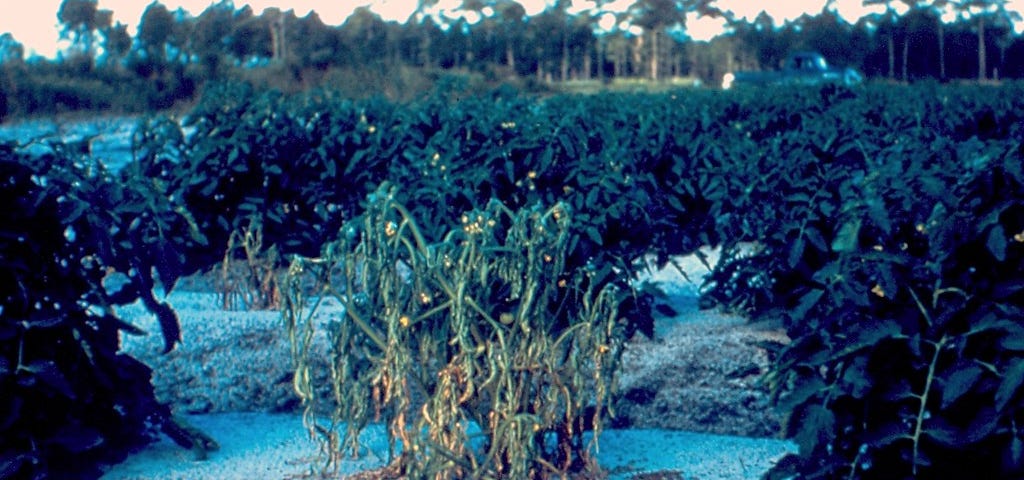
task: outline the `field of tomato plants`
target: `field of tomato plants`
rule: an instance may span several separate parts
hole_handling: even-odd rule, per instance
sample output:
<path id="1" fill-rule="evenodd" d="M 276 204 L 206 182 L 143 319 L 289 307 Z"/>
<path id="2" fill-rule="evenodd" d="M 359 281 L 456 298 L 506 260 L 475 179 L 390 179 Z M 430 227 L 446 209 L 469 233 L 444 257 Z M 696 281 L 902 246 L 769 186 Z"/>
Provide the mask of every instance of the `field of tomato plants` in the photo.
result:
<path id="1" fill-rule="evenodd" d="M 147 367 L 118 352 L 117 334 L 135 330 L 112 314 L 111 306 L 141 299 L 160 319 L 168 351 L 181 339 L 177 319 L 153 292 L 220 263 L 231 244 L 258 225 L 262 246 L 292 264 L 283 284 L 283 311 L 296 347 L 296 389 L 306 402 L 311 426 L 334 454 L 356 447 L 356 433 L 370 421 L 385 421 L 395 443 L 408 447 L 396 456 L 396 467 L 415 476 L 547 476 L 593 468 L 583 430 L 600 431 L 624 340 L 637 332 L 652 332 L 654 288 L 632 282 L 645 254 L 665 262 L 705 245 L 723 245 L 723 257 L 702 289 L 703 303 L 782 323 L 793 341 L 780 355 L 769 380 L 800 453 L 782 460 L 769 477 L 920 478 L 1021 475 L 1024 470 L 1024 391 L 1024 86 L 877 86 L 723 92 L 682 90 L 673 93 L 530 97 L 503 90 L 483 97 L 442 92 L 411 104 L 347 100 L 322 91 L 293 97 L 228 85 L 213 90 L 181 121 L 160 117 L 143 120 L 132 141 L 133 162 L 114 172 L 58 142 L 42 154 L 16 142 L 0 145 L 6 204 L 0 237 L 0 390 L 14 393 L 0 397 L 0 473 L 60 476 L 61 469 L 117 460 L 158 427 L 189 448 L 202 448 L 208 440 L 174 420 L 153 398 Z M 332 296 L 345 306 L 346 315 L 331 322 L 333 399 L 312 397 L 302 350 L 317 301 Z"/>

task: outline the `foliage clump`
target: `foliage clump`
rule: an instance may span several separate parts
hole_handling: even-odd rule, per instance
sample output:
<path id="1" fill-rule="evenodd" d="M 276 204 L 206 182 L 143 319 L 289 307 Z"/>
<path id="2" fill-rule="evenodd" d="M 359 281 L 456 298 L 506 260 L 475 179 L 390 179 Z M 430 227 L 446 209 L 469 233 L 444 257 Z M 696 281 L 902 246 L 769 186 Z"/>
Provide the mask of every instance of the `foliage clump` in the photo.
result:
<path id="1" fill-rule="evenodd" d="M 7 206 L 0 215 L 0 386 L 0 468 L 5 478 L 79 478 L 99 475 L 99 463 L 118 461 L 145 443 L 161 428 L 190 446 L 197 437 L 184 431 L 173 421 L 168 408 L 157 401 L 150 383 L 151 368 L 120 352 L 119 333 L 146 333 L 118 318 L 111 307 L 140 300 L 158 316 L 162 327 L 167 351 L 181 338 L 176 315 L 153 295 L 155 270 L 167 285 L 173 285 L 175 268 L 153 264 L 163 257 L 173 266 L 173 251 L 159 232 L 188 226 L 186 217 L 163 203 L 158 192 L 143 186 L 128 188 L 109 171 L 78 157 L 59 144 L 39 156 L 26 154 L 18 144 L 0 144 L 0 199 Z"/>
<path id="2" fill-rule="evenodd" d="M 917 90 L 913 101 L 878 103 L 892 92 L 868 89 L 849 92 L 823 88 L 818 99 L 801 109 L 753 110 L 742 115 L 746 133 L 761 152 L 750 162 L 731 162 L 726 155 L 713 160 L 714 182 L 729 193 L 712 201 L 716 235 L 726 243 L 726 254 L 711 276 L 704 301 L 740 308 L 757 317 L 778 320 L 793 340 L 781 353 L 769 379 L 781 409 L 790 415 L 785 434 L 799 444 L 800 452 L 781 461 L 769 478 L 939 478 L 976 476 L 1015 477 L 1021 474 L 1018 391 L 1024 380 L 1018 373 L 1022 283 L 1021 243 L 1023 239 L 1020 138 L 1014 133 L 1021 106 L 1012 102 L 993 104 L 974 96 L 949 97 L 944 90 Z M 770 126 L 786 125 L 781 132 Z"/>
<path id="3" fill-rule="evenodd" d="M 1024 475 L 1024 435 L 1019 428 L 1022 404 L 1024 317 L 1024 188 L 1021 152 L 1008 150 L 985 165 L 985 169 L 953 186 L 948 195 L 932 204 L 879 216 L 856 210 L 848 212 L 830 247 L 830 259 L 799 287 L 788 320 L 795 341 L 781 356 L 773 379 L 784 409 L 791 410 L 792 421 L 787 433 L 800 444 L 800 454 L 780 464 L 769 478 L 782 478 L 793 473 L 834 478 L 1009 478 Z"/>
<path id="4" fill-rule="evenodd" d="M 293 97 L 230 86 L 214 92 L 185 119 L 148 119 L 133 138 L 133 160 L 116 173 L 70 155 L 71 145 L 34 145 L 52 153 L 36 158 L 3 146 L 3 196 L 13 208 L 4 214 L 0 325 L 0 379 L 16 398 L 86 398 L 109 410 L 113 390 L 100 380 L 95 393 L 75 382 L 87 364 L 107 373 L 123 361 L 111 339 L 128 327 L 109 315 L 108 306 L 140 299 L 160 317 L 168 350 L 180 335 L 173 313 L 152 292 L 171 289 L 178 278 L 222 262 L 241 257 L 258 267 L 252 287 L 272 284 L 273 255 L 314 257 L 297 262 L 284 300 L 300 360 L 296 383 L 312 408 L 337 407 L 337 419 L 349 418 L 347 436 L 324 431 L 332 452 L 352 450 L 355 432 L 380 415 L 403 448 L 396 464 L 406 471 L 541 475 L 578 469 L 589 463 L 580 427 L 599 423 L 610 383 L 621 338 L 640 329 L 652 336 L 650 292 L 631 284 L 634 260 L 653 253 L 661 263 L 705 245 L 724 245 L 725 254 L 705 288 L 705 301 L 780 319 L 793 340 L 772 377 L 784 407 L 793 411 L 789 432 L 804 447 L 800 455 L 780 464 L 780 472 L 849 476 L 928 475 L 953 459 L 981 460 L 1013 476 L 1018 459 L 1019 344 L 1021 212 L 1020 85 L 987 88 L 934 86 L 797 89 L 762 92 L 677 92 L 655 95 L 557 96 L 534 100 L 504 90 L 489 97 L 439 96 L 402 108 L 384 101 L 345 101 L 324 92 Z M 353 381 L 328 399 L 313 397 L 302 362 L 317 302 L 331 297 L 346 308 L 326 329 L 337 346 L 334 377 Z M 2 419 L 5 462 L 20 465 L 53 452 L 31 448 L 57 424 L 19 424 L 54 409 L 63 425 L 75 425 L 64 400 L 8 405 L 16 414 Z M 127 383 L 141 406 L 149 397 L 141 372 Z M 96 431 L 84 429 L 81 454 L 92 452 Z M 365 200 L 384 181 L 402 188 L 382 191 Z M 134 415 L 125 425 L 144 426 Z"/>

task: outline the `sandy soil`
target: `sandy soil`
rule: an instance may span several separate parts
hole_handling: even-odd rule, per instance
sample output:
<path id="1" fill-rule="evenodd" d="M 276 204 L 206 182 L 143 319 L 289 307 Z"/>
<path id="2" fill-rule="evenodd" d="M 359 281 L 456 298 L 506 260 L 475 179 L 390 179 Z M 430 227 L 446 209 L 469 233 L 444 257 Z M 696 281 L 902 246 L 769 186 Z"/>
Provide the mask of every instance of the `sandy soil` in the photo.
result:
<path id="1" fill-rule="evenodd" d="M 752 325 L 740 317 L 697 309 L 697 284 L 707 270 L 695 257 L 682 257 L 666 269 L 647 271 L 643 279 L 658 282 L 667 293 L 666 301 L 679 315 L 658 319 L 654 338 L 639 337 L 630 342 L 625 351 L 619 386 L 621 397 L 612 429 L 601 435 L 599 461 L 616 478 L 635 478 L 638 473 L 657 471 L 667 474 L 658 478 L 757 478 L 776 460 L 795 446 L 777 438 L 781 417 L 770 407 L 766 388 L 759 382 L 769 366 L 769 348 L 787 341 L 782 331 L 763 325 Z M 121 309 L 122 317 L 155 334 L 142 337 L 125 337 L 123 349 L 152 366 L 157 395 L 196 426 L 215 438 L 223 448 L 204 461 L 196 461 L 192 452 L 180 449 L 165 439 L 111 470 L 104 479 L 163 478 L 169 479 L 282 478 L 309 472 L 315 465 L 317 444 L 306 436 L 291 387 L 291 358 L 281 319 L 276 312 L 223 311 L 218 296 L 208 292 L 177 291 L 168 298 L 181 317 L 185 343 L 169 355 L 159 355 L 160 340 L 155 320 L 138 304 Z M 387 458 L 387 442 L 379 426 L 367 430 L 367 456 L 342 464 L 342 473 L 352 473 L 383 465 Z M 717 252 L 707 251 L 713 262 Z"/>

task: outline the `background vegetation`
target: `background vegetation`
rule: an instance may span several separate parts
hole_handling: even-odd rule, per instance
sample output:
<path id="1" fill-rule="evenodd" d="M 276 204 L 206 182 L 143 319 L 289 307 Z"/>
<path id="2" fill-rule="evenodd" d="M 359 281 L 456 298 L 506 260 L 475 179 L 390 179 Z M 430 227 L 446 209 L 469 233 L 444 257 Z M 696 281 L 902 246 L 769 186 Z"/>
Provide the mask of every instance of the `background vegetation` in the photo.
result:
<path id="1" fill-rule="evenodd" d="M 737 69 L 772 69 L 793 50 L 819 50 L 834 64 L 857 68 L 870 77 L 897 81 L 1015 78 L 1024 77 L 1024 41 L 1011 29 L 1020 12 L 1007 10 L 1004 0 L 863 1 L 888 7 L 885 12 L 848 22 L 835 14 L 830 2 L 823 2 L 821 11 L 780 25 L 764 14 L 748 22 L 720 9 L 713 0 L 640 0 L 617 15 L 612 29 L 602 29 L 602 1 L 590 10 L 570 14 L 571 1 L 559 1 L 532 17 L 514 0 L 466 0 L 457 13 L 475 13 L 481 20 L 469 24 L 464 17 L 435 17 L 422 14 L 435 2 L 420 1 L 420 10 L 403 23 L 384 20 L 366 8 L 358 8 L 341 26 L 326 26 L 315 13 L 299 18 L 290 10 L 268 9 L 258 14 L 248 7 L 236 8 L 230 0 L 214 3 L 196 17 L 153 1 L 140 18 L 135 36 L 94 0 L 65 0 L 56 15 L 71 46 L 55 59 L 25 58 L 24 48 L 8 33 L 0 37 L 0 120 L 7 116 L 59 113 L 81 109 L 138 112 L 167 108 L 179 102 L 189 102 L 211 82 L 235 79 L 288 91 L 329 85 L 355 98 L 380 94 L 399 101 L 416 98 L 453 73 L 476 85 L 491 87 L 503 82 L 538 91 L 565 87 L 567 81 L 599 84 L 639 78 L 657 81 L 682 77 L 716 86 L 725 72 Z M 709 41 L 694 41 L 687 35 L 686 16 L 695 14 L 724 18 L 728 24 L 726 33 Z M 940 20 L 943 9 L 958 13 L 951 23 Z M 910 8 L 897 15 L 897 3 Z"/>
<path id="2" fill-rule="evenodd" d="M 467 2 L 466 7 L 495 13 L 478 22 L 390 24 L 361 9 L 339 28 L 283 12 L 257 14 L 218 2 L 195 18 L 151 3 L 135 38 L 90 0 L 66 0 L 57 14 L 73 47 L 56 61 L 25 59 L 15 40 L 2 37 L 3 114 L 25 115 L 83 110 L 148 111 L 198 99 L 183 119 L 146 118 L 132 139 L 133 161 L 117 172 L 61 143 L 0 145 L 0 198 L 13 205 L 0 223 L 0 474 L 15 477 L 59 477 L 68 469 L 98 475 L 98 463 L 116 461 L 147 441 L 158 427 L 198 451 L 216 444 L 181 425 L 155 400 L 148 367 L 118 352 L 117 335 L 141 332 L 117 318 L 112 307 L 141 300 L 159 319 L 168 352 L 182 337 L 174 312 L 153 292 L 171 289 L 179 278 L 264 248 L 267 256 L 345 267 L 377 258 L 349 278 L 361 277 L 361 290 L 346 284 L 339 298 L 352 313 L 333 324 L 337 366 L 362 362 L 383 375 L 347 378 L 368 385 L 329 400 L 354 407 L 332 419 L 364 422 L 377 418 L 360 409 L 374 404 L 391 417 L 390 434 L 404 443 L 451 454 L 457 461 L 429 465 L 425 472 L 559 473 L 589 466 L 581 433 L 588 417 L 598 430 L 603 406 L 612 406 L 601 383 L 583 377 L 613 379 L 614 363 L 604 362 L 638 330 L 651 332 L 653 291 L 635 282 L 638 259 L 653 254 L 664 264 L 703 245 L 722 245 L 724 254 L 703 291 L 705 301 L 779 322 L 794 342 L 781 353 L 770 378 L 780 406 L 791 413 L 786 433 L 801 450 L 781 462 L 771 476 L 940 479 L 982 473 L 993 478 L 1018 477 L 1024 471 L 1024 92 L 1020 83 L 837 86 L 726 92 L 677 89 L 658 94 L 523 95 L 503 82 L 541 91 L 562 89 L 565 80 L 658 80 L 682 74 L 713 81 L 723 69 L 769 67 L 791 49 L 817 49 L 872 76 L 906 81 L 1018 76 L 1020 38 L 1009 34 L 1010 14 L 1000 2 L 955 2 L 962 9 L 989 8 L 949 24 L 937 22 L 934 2 L 915 5 L 906 15 L 888 14 L 848 26 L 827 11 L 783 26 L 734 24 L 731 34 L 706 43 L 688 42 L 676 13 L 696 9 L 715 16 L 713 3 L 642 1 L 623 18 L 640 28 L 594 33 L 593 17 L 567 14 L 563 3 L 525 18 L 514 2 Z M 420 377 L 427 416 L 455 422 L 407 422 L 401 416 L 411 404 L 412 390 L 383 393 L 399 376 Z M 485 456 L 469 452 L 458 431 L 447 427 L 470 419 L 483 426 Z M 509 358 L 536 360 L 542 367 L 517 370 L 521 388 L 499 388 L 488 382 L 491 372 L 510 379 Z M 564 403 L 545 411 L 529 402 L 552 392 L 551 384 L 574 384 Z M 494 347 L 507 330 L 559 335 L 567 344 L 526 336 Z M 397 278 L 407 274 L 435 294 L 432 308 Z M 276 292 L 300 314 L 308 292 L 299 287 Z M 471 260 L 457 276 L 444 270 L 438 253 Z M 617 286 L 615 301 L 592 310 L 604 287 Z M 326 430 L 331 454 L 344 452 L 338 432 Z M 558 358 L 577 359 L 580 370 L 548 367 Z M 337 288 L 327 267 L 314 281 L 322 288 Z M 521 442 L 510 446 L 500 430 L 519 429 Z M 459 280 L 473 295 L 449 294 L 447 285 Z M 247 252 L 238 232 L 260 233 Z M 756 242 L 753 253 L 739 255 L 738 245 Z M 444 353 L 429 346 L 452 336 Z M 536 304 L 515 292 L 539 291 Z M 407 466 L 418 463 L 417 452 L 404 456 Z M 518 241 L 551 249 L 518 249 Z M 293 334 L 300 336 L 301 315 L 295 315 Z M 436 435 L 412 438 L 429 425 Z M 395 297 L 406 311 L 387 310 Z M 536 345 L 556 346 L 536 357 Z"/>
<path id="3" fill-rule="evenodd" d="M 337 319 L 337 338 L 367 346 L 366 350 L 339 349 L 387 374 L 437 378 L 439 363 L 388 363 L 401 358 L 440 358 L 418 343 L 469 332 L 465 346 L 437 353 L 466 373 L 512 371 L 476 364 L 479 341 L 504 334 L 510 325 L 561 335 L 587 316 L 590 294 L 617 284 L 616 303 L 603 308 L 614 336 L 572 338 L 582 348 L 551 353 L 589 359 L 639 330 L 651 332 L 653 291 L 636 280 L 639 260 L 653 254 L 664 264 L 703 245 L 723 245 L 724 255 L 703 292 L 705 300 L 781 323 L 794 342 L 780 354 L 770 379 L 801 452 L 781 463 L 776 473 L 869 478 L 938 478 L 964 465 L 985 465 L 993 478 L 1015 476 L 1024 464 L 1024 434 L 1020 433 L 1024 378 L 1024 304 L 1023 96 L 1020 85 L 885 85 L 728 91 L 688 89 L 656 94 L 608 92 L 597 95 L 525 96 L 506 88 L 479 96 L 452 85 L 406 105 L 377 98 L 354 101 L 322 90 L 290 96 L 237 83 L 216 87 L 181 121 L 166 117 L 144 120 L 132 142 L 133 161 L 114 173 L 67 145 L 0 144 L 0 166 L 7 175 L 0 194 L 12 204 L 0 235 L 4 280 L 0 286 L 0 386 L 13 393 L 0 423 L 0 469 L 56 476 L 62 466 L 114 460 L 147 439 L 150 426 L 170 431 L 184 445 L 202 450 L 212 443 L 180 426 L 146 389 L 150 371 L 117 351 L 117 334 L 138 331 L 109 312 L 111 306 L 140 300 L 160 318 L 167 351 L 182 337 L 174 313 L 154 295 L 182 276 L 222 265 L 226 252 L 245 259 L 236 233 L 259 229 L 260 247 L 289 259 L 321 256 L 353 269 L 359 288 L 327 269 L 313 281 L 336 290 L 356 315 Z M 521 370 L 524 392 L 514 403 L 488 403 L 510 390 L 494 390 L 466 406 L 453 393 L 488 384 L 486 377 L 452 375 L 448 386 L 424 384 L 429 418 L 481 419 L 493 412 L 519 422 L 540 417 L 536 433 L 555 432 L 578 417 L 567 412 L 608 405 L 600 387 L 573 390 L 563 410 L 546 413 L 523 399 L 545 396 L 560 379 L 541 370 Z M 588 462 L 576 428 L 565 438 L 573 454 L 559 457 L 539 435 L 522 450 L 508 450 L 492 440 L 494 456 L 475 457 L 454 437 L 434 437 L 472 469 L 562 471 Z M 375 401 L 394 416 L 393 439 L 421 429 L 397 417 L 409 405 L 400 397 L 373 397 L 373 389 L 333 399 L 356 409 L 337 418 L 369 422 L 365 407 Z M 506 344 L 509 355 L 530 357 L 546 340 L 529 336 L 530 342 Z M 471 260 L 479 267 L 450 273 L 437 253 Z M 400 279 L 405 274 L 434 293 L 430 308 Z M 331 452 L 343 452 L 337 432 L 327 431 Z M 545 294 L 526 309 L 525 290 Z M 464 279 L 469 297 L 446 287 Z M 295 290 L 284 289 L 285 299 L 304 306 Z M 542 246 L 545 251 L 513 247 L 518 240 Z M 759 248 L 741 256 L 738 246 L 752 242 Z M 514 274 L 514 268 L 535 268 L 536 276 Z M 522 226 L 537 236 L 510 235 Z M 534 279 L 540 289 L 515 283 Z"/>

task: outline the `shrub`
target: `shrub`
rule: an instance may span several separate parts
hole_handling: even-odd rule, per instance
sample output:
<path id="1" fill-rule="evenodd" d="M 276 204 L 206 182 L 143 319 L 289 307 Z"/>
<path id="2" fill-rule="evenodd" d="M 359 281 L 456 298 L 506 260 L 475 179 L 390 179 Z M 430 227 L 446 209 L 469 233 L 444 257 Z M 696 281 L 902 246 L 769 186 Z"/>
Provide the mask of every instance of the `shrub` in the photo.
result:
<path id="1" fill-rule="evenodd" d="M 778 465 L 768 478 L 786 478 L 796 473 L 807 478 L 1016 478 L 1024 474 L 1024 436 L 1019 427 L 1024 407 L 1020 390 L 1024 382 L 1024 327 L 1019 320 L 1024 316 L 1024 177 L 1021 148 L 1009 147 L 977 173 L 959 182 L 948 196 L 925 209 L 893 210 L 886 216 L 850 207 L 830 247 L 835 256 L 795 289 L 799 299 L 788 315 L 793 343 L 781 356 L 773 374 L 775 391 L 781 395 L 781 407 L 792 412 L 787 434 L 797 441 L 801 451 Z"/>
<path id="2" fill-rule="evenodd" d="M 175 233 L 188 233 L 186 217 L 166 204 L 166 199 L 142 182 L 130 189 L 103 168 L 75 157 L 61 143 L 39 156 L 24 155 L 15 145 L 0 145 L 0 198 L 6 206 L 0 217 L 0 392 L 0 473 L 13 478 L 87 478 L 99 475 L 98 463 L 120 461 L 131 451 L 150 441 L 159 428 L 183 445 L 211 447 L 212 440 L 179 424 L 154 397 L 149 367 L 119 351 L 119 335 L 145 333 L 115 316 L 111 307 L 140 300 L 159 317 L 167 351 L 180 339 L 177 318 L 168 306 L 153 297 L 155 269 L 167 287 L 172 286 L 179 270 L 173 241 L 182 241 Z"/>
<path id="3" fill-rule="evenodd" d="M 55 156 L 31 163 L 6 146 L 0 164 L 4 180 L 0 193 L 4 205 L 0 249 L 3 253 L 0 290 L 0 388 L 4 393 L 0 401 L 0 471 L 25 478 L 95 473 L 94 462 L 120 460 L 128 450 L 147 442 L 148 418 L 159 410 L 150 385 L 150 368 L 118 352 L 118 331 L 139 332 L 98 306 L 106 305 L 109 297 L 102 286 L 106 273 L 107 225 L 102 217 L 85 214 L 88 198 L 65 194 L 67 184 L 84 181 L 102 186 L 102 180 L 82 177 L 77 170 L 55 167 L 48 172 L 44 162 L 61 160 Z"/>

